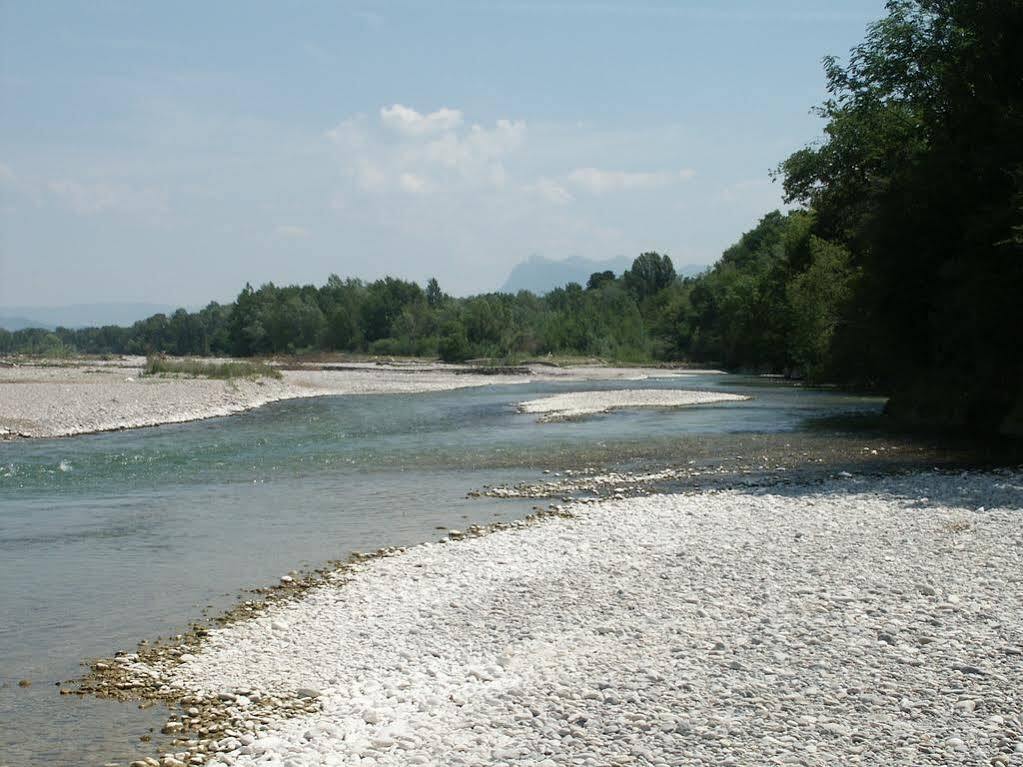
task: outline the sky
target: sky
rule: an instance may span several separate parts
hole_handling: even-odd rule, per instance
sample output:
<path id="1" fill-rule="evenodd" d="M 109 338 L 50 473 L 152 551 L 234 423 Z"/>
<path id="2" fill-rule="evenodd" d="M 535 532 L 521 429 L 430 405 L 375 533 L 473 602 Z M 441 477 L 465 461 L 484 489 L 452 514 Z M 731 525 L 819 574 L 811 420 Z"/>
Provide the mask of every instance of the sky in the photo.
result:
<path id="1" fill-rule="evenodd" d="M 825 97 L 822 56 L 845 55 L 883 11 L 883 0 L 530 0 L 379 2 L 200 2 L 0 0 L 0 306 L 139 301 L 194 306 L 233 299 L 244 283 L 323 283 L 331 273 L 371 280 L 389 274 L 423 282 L 432 275 L 454 296 L 497 289 L 515 264 L 531 255 L 604 259 L 652 250 L 668 253 L 677 264 L 707 264 L 783 200 L 769 173 L 785 156 L 820 137 L 822 123 L 810 110 Z"/>

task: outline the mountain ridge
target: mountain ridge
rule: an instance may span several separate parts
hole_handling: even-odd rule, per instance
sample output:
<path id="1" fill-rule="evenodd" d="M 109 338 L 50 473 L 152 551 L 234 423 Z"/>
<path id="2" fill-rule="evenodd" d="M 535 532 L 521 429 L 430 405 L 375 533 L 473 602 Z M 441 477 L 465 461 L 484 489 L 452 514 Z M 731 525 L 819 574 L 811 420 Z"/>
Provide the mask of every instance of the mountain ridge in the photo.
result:
<path id="1" fill-rule="evenodd" d="M 170 314 L 180 307 L 170 305 L 141 302 L 99 302 L 74 304 L 63 306 L 0 306 L 0 328 L 12 331 L 27 328 L 39 328 L 51 330 L 59 326 L 70 328 L 97 327 L 107 325 L 130 326 L 135 322 L 159 313 Z"/>

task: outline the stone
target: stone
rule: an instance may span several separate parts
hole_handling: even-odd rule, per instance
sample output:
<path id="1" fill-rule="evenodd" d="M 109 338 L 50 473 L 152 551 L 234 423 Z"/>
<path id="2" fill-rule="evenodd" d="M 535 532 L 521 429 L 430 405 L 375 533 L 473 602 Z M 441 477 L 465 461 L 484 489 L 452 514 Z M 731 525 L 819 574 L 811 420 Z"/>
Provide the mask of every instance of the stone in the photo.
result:
<path id="1" fill-rule="evenodd" d="M 217 763 L 307 765 L 340 759 L 346 764 L 563 764 L 569 767 L 616 765 L 819 764 L 1004 764 L 996 755 L 1014 755 L 1023 699 L 1012 628 L 1023 624 L 1023 587 L 1016 560 L 1023 541 L 1017 510 L 1023 507 L 1023 473 L 1013 472 L 996 494 L 990 475 L 925 473 L 810 484 L 759 484 L 746 489 L 714 476 L 712 489 L 646 497 L 625 472 L 598 486 L 602 495 L 627 487 L 627 500 L 563 504 L 568 520 L 543 514 L 494 527 L 472 527 L 459 546 L 422 545 L 369 557 L 312 588 L 218 629 L 201 640 L 201 662 L 178 664 L 170 657 L 125 668 L 128 681 L 150 666 L 158 676 L 148 685 L 202 711 L 198 730 L 190 724 L 174 746 Z M 969 536 L 950 536 L 941 525 L 964 514 L 963 499 L 991 508 Z M 211 692 L 220 688 L 254 701 L 257 689 L 265 691 L 259 704 L 246 708 Z M 301 631 L 268 630 L 275 620 L 301 627 Z M 312 679 L 319 697 L 301 697 Z M 910 504 L 924 495 L 933 499 L 926 508 Z M 573 490 L 547 488 L 549 499 Z"/>

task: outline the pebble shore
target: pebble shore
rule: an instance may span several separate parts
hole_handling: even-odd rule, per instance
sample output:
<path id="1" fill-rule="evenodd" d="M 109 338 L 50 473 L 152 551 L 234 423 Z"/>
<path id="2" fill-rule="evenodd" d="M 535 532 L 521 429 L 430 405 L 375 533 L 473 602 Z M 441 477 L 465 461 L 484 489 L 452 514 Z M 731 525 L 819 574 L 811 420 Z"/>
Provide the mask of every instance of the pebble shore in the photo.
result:
<path id="1" fill-rule="evenodd" d="M 638 408 L 673 408 L 733 401 L 745 401 L 750 397 L 720 392 L 673 390 L 638 390 L 622 389 L 610 391 L 588 391 L 563 393 L 519 403 L 519 408 L 522 413 L 539 414 L 539 422 L 552 422 L 576 419 L 621 409 Z"/>
<path id="2" fill-rule="evenodd" d="M 556 508 L 567 519 L 543 517 L 492 531 L 451 531 L 444 541 L 391 552 L 338 569 L 293 599 L 280 600 L 250 617 L 204 632 L 194 646 L 167 656 L 123 656 L 123 672 L 178 700 L 183 709 L 164 729 L 178 740 L 173 751 L 135 764 L 287 765 L 748 765 L 752 764 L 1023 765 L 1023 473 L 922 473 L 882 478 L 843 476 L 823 483 L 613 499 Z"/>

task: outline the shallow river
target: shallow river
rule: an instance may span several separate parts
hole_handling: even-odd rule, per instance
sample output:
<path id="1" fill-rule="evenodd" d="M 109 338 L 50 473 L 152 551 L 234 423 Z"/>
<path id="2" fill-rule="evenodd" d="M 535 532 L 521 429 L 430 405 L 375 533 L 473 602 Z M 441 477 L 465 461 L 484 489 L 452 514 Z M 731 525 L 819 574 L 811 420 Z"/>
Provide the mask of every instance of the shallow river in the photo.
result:
<path id="1" fill-rule="evenodd" d="M 234 603 L 244 588 L 275 583 L 281 574 L 366 550 L 439 538 L 441 528 L 523 517 L 538 501 L 467 498 L 466 493 L 483 485 L 539 479 L 543 469 L 688 460 L 708 465 L 736 457 L 737 446 L 757 435 L 789 445 L 843 439 L 817 420 L 831 415 L 878 413 L 881 400 L 805 390 L 736 376 L 696 375 L 690 377 L 614 383 L 495 386 L 433 394 L 330 397 L 277 403 L 242 415 L 194 423 L 57 440 L 0 443 L 0 766 L 127 763 L 154 750 L 138 738 L 167 719 L 164 710 L 58 694 L 56 682 L 80 676 L 82 660 L 134 647 L 139 640 L 178 632 L 208 607 L 218 611 Z M 543 424 L 516 412 L 515 403 L 543 393 L 610 388 L 699 388 L 751 394 L 754 400 L 676 410 L 623 412 L 579 422 Z"/>

